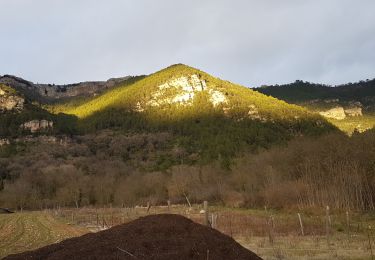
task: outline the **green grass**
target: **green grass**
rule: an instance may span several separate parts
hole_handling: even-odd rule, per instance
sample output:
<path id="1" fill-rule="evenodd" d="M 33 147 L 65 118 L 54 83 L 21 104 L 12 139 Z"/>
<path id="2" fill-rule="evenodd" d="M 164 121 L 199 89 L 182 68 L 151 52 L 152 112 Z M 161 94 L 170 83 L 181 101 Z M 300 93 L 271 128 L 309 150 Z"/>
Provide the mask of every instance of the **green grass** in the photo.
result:
<path id="1" fill-rule="evenodd" d="M 8 255 L 35 249 L 73 237 L 85 234 L 88 231 L 83 228 L 74 227 L 59 221 L 54 218 L 49 214 L 44 212 L 24 212 L 26 213 L 4 214 L 0 215 L 0 258 L 4 257 Z"/>
<path id="2" fill-rule="evenodd" d="M 336 126 L 342 131 L 346 133 L 351 134 L 356 130 L 356 131 L 363 132 L 369 129 L 372 129 L 375 125 L 375 115 L 373 114 L 369 114 L 367 115 L 352 117 L 346 117 L 346 118 L 342 120 L 328 119 L 329 122 Z"/>

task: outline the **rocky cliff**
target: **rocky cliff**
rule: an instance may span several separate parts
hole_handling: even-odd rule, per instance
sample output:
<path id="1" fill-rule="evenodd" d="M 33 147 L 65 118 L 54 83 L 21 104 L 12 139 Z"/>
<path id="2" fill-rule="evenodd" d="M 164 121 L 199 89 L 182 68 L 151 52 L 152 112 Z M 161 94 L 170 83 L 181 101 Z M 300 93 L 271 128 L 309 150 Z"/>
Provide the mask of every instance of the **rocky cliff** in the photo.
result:
<path id="1" fill-rule="evenodd" d="M 4 85 L 0 85 L 0 113 L 2 112 L 13 111 L 17 112 L 22 110 L 24 105 L 25 99 L 20 96 L 12 89 Z"/>
<path id="2" fill-rule="evenodd" d="M 72 84 L 63 85 L 47 84 L 36 84 L 32 82 L 25 80 L 21 78 L 10 75 L 0 76 L 0 83 L 15 89 L 20 92 L 24 94 L 27 98 L 31 100 L 44 101 L 52 101 L 58 99 L 73 97 L 85 97 L 94 96 L 101 93 L 106 90 L 112 88 L 121 83 L 133 78 L 134 77 L 129 76 L 118 78 L 113 78 L 106 81 L 101 81 L 83 82 Z"/>
<path id="3" fill-rule="evenodd" d="M 52 129 L 53 127 L 53 123 L 52 121 L 44 120 L 32 120 L 27 122 L 26 122 L 21 125 L 21 128 L 28 130 L 32 133 L 34 133 L 45 130 Z"/>

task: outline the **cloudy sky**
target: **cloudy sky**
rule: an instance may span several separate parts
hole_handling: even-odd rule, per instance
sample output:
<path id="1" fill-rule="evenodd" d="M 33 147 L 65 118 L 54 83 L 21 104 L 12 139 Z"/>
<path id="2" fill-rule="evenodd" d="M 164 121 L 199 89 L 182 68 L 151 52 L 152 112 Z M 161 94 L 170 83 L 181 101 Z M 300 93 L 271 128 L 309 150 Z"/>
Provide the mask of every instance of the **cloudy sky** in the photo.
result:
<path id="1" fill-rule="evenodd" d="M 335 84 L 375 77 L 375 0 L 187 0 L 35 0 L 0 0 L 0 74 L 13 74 L 35 82 L 52 83 L 68 83 L 89 80 L 103 80 L 113 77 L 128 75 L 148 74 L 175 63 L 184 63 L 225 79 L 248 86 L 257 86 L 264 84 L 286 83 L 299 79 L 324 83 Z"/>

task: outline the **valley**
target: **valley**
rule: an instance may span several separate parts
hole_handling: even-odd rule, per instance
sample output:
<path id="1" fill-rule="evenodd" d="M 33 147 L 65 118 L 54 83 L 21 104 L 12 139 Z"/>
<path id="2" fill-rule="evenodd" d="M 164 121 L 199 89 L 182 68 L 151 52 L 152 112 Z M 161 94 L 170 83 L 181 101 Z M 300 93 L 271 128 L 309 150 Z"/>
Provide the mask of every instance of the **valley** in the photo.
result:
<path id="1" fill-rule="evenodd" d="M 321 87 L 307 85 L 308 96 L 299 95 L 299 87 L 280 86 L 252 89 L 222 80 L 197 69 L 179 63 L 147 76 L 129 77 L 111 87 L 91 92 L 90 83 L 71 85 L 68 96 L 54 95 L 46 97 L 31 89 L 45 86 L 31 83 L 32 88 L 13 85 L 23 81 L 19 79 L 8 85 L 1 85 L 0 141 L 0 202 L 2 206 L 16 210 L 16 214 L 0 215 L 2 233 L 12 238 L 0 244 L 1 256 L 33 249 L 89 232 L 95 232 L 152 214 L 176 213 L 203 224 L 200 206 L 203 201 L 210 201 L 212 213 L 219 218 L 216 228 L 252 250 L 265 259 L 299 259 L 352 258 L 353 254 L 362 259 L 372 255 L 372 232 L 364 227 L 373 223 L 373 215 L 365 213 L 375 209 L 372 177 L 375 140 L 371 98 L 372 92 L 347 99 L 341 94 L 313 94 Z M 323 209 L 327 204 L 333 209 L 329 245 L 325 242 L 327 238 Z M 295 215 L 303 211 L 305 233 L 302 238 Z M 354 214 L 350 228 L 345 227 L 345 214 L 348 210 Z M 164 204 L 168 199 L 176 206 L 168 210 Z M 193 204 L 193 209 L 186 208 L 183 204 Z M 139 207 L 146 204 L 150 207 Z"/>

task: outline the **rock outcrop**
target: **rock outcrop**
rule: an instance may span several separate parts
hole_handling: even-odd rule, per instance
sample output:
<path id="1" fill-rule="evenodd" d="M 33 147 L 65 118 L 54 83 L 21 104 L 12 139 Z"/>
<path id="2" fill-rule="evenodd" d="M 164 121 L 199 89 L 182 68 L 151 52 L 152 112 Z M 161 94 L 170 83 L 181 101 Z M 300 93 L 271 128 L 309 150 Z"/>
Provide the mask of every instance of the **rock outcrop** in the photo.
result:
<path id="1" fill-rule="evenodd" d="M 249 108 L 248 114 L 249 118 L 256 119 L 261 119 L 261 117 L 258 111 L 258 110 L 255 105 L 250 105 Z"/>
<path id="2" fill-rule="evenodd" d="M 20 111 L 24 108 L 23 107 L 25 101 L 24 98 L 23 98 L 16 94 L 17 93 L 11 90 L 11 89 L 0 84 L 0 112 L 13 111 Z"/>
<path id="3" fill-rule="evenodd" d="M 362 113 L 362 108 L 360 107 L 353 107 L 345 109 L 345 114 L 348 116 L 354 117 L 355 116 L 360 116 L 364 115 Z"/>
<path id="4" fill-rule="evenodd" d="M 345 111 L 343 107 L 335 107 L 326 111 L 319 112 L 319 114 L 327 118 L 330 118 L 338 120 L 342 120 L 346 118 L 346 116 Z"/>
<path id="5" fill-rule="evenodd" d="M 348 108 L 344 108 L 340 106 L 338 106 L 331 109 L 324 111 L 319 112 L 319 114 L 327 118 L 330 118 L 338 120 L 342 120 L 348 117 L 362 116 L 362 107 L 358 106 L 352 106 Z"/>
<path id="6" fill-rule="evenodd" d="M 227 98 L 223 93 L 218 90 L 214 89 L 208 87 L 205 81 L 200 79 L 198 75 L 193 74 L 189 76 L 183 76 L 170 80 L 162 85 L 158 86 L 158 91 L 153 94 L 153 98 L 146 103 L 146 105 L 153 106 L 159 106 L 164 104 L 168 104 L 179 103 L 183 105 L 192 105 L 193 100 L 197 92 L 207 91 L 210 96 L 210 102 L 215 106 L 223 103 L 227 103 Z M 137 108 L 138 112 L 140 109 L 138 106 Z"/>
<path id="7" fill-rule="evenodd" d="M 26 130 L 30 130 L 31 133 L 35 133 L 37 132 L 46 130 L 54 128 L 53 127 L 53 123 L 52 121 L 44 120 L 31 120 L 33 121 L 29 121 L 22 124 L 21 127 L 22 128 Z"/>
<path id="8" fill-rule="evenodd" d="M 0 138 L 0 147 L 5 145 L 9 145 L 10 143 L 11 142 L 7 139 L 4 139 Z"/>

